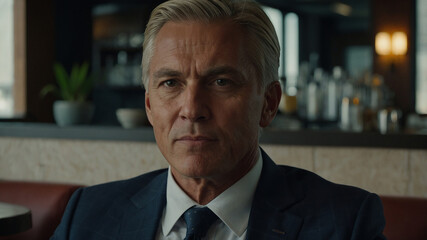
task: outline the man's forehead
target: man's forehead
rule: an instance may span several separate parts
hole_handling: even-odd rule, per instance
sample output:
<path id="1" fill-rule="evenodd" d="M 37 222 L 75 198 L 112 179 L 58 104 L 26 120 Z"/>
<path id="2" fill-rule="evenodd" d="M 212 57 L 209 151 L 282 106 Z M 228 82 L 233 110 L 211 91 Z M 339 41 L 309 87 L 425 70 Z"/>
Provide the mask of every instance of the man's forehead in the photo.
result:
<path id="1" fill-rule="evenodd" d="M 226 54 L 237 54 L 236 51 L 240 52 L 242 48 L 241 43 L 242 39 L 241 32 L 237 29 L 238 25 L 230 21 L 217 21 L 209 23 L 197 21 L 181 21 L 179 22 L 167 22 L 160 30 L 155 40 L 153 58 L 163 57 L 172 57 L 173 54 L 176 57 L 190 57 L 195 54 L 205 54 L 209 53 L 212 56 L 218 56 Z M 185 54 L 180 56 L 176 54 Z"/>
<path id="2" fill-rule="evenodd" d="M 203 40 L 207 42 L 212 41 L 219 41 L 222 39 L 228 39 L 231 37 L 235 37 L 242 33 L 241 26 L 231 21 L 231 20 L 226 19 L 224 20 L 218 20 L 209 22 L 192 20 L 178 21 L 170 21 L 165 23 L 162 27 L 158 33 L 156 37 L 156 42 L 163 41 L 169 39 L 179 40 L 180 39 L 190 40 L 193 39 L 198 41 Z"/>

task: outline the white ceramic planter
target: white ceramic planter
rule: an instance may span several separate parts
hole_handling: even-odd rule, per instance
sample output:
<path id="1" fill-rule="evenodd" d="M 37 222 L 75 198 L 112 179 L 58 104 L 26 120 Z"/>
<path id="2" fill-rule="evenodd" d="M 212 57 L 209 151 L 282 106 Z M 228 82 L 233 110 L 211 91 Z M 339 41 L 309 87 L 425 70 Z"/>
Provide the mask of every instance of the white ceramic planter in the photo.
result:
<path id="1" fill-rule="evenodd" d="M 124 128 L 128 129 L 141 127 L 142 126 L 148 124 L 148 120 L 144 109 L 132 108 L 121 108 L 116 110 L 116 115 L 120 123 Z"/>
<path id="2" fill-rule="evenodd" d="M 80 103 L 81 102 L 61 101 L 55 101 L 53 106 L 53 110 L 54 118 L 56 122 L 59 126 L 65 126 L 83 124 L 89 124 L 93 116 L 94 108 L 93 104 L 88 102 Z"/>

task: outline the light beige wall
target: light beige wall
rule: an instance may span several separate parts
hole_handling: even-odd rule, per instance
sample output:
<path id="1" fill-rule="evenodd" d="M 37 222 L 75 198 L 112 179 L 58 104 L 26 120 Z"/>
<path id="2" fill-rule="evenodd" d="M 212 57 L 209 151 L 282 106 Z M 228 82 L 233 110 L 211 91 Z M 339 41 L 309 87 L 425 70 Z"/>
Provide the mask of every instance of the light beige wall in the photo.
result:
<path id="1" fill-rule="evenodd" d="M 111 141 L 94 141 L 20 138 L 0 138 L 0 179 L 6 179 L 77 183 L 90 185 L 132 177 L 156 169 L 167 167 L 167 163 L 154 143 Z M 362 148 L 345 148 L 273 145 L 263 145 L 264 150 L 279 164 L 285 164 L 302 168 L 315 172 L 325 178 L 334 182 L 357 186 L 379 194 L 390 195 L 427 197 L 427 150 L 384 149 Z"/>
<path id="2" fill-rule="evenodd" d="M 376 193 L 384 195 L 411 196 L 427 197 L 427 150 L 386 149 L 386 148 L 355 148 L 321 147 L 270 146 L 264 146 L 264 149 L 277 163 L 300 167 L 312 171 L 329 180 L 338 183 L 357 186 Z"/>

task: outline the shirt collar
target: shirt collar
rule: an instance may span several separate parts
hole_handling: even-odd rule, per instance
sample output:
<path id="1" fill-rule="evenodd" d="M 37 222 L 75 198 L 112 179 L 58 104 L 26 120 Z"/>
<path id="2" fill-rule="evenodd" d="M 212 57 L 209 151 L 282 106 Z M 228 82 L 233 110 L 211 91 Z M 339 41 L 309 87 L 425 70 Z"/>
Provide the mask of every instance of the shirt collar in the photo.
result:
<path id="1" fill-rule="evenodd" d="M 167 236 L 175 224 L 184 212 L 191 207 L 198 204 L 189 197 L 178 185 L 174 179 L 172 175 L 170 167 L 169 166 L 168 174 L 166 194 L 166 206 L 162 222 L 162 227 L 163 235 Z"/>
<path id="2" fill-rule="evenodd" d="M 262 158 L 260 152 L 258 159 L 255 165 L 247 174 L 234 184 L 206 205 L 210 209 L 239 237 L 244 233 L 247 227 L 253 198 L 262 169 Z M 162 229 L 164 236 L 167 236 L 178 220 L 187 209 L 195 205 L 199 205 L 188 196 L 178 185 L 175 181 L 171 173 L 170 167 L 169 166 L 166 199 L 167 197 L 167 202 L 164 215 L 162 222 Z M 235 200 L 239 198 L 239 202 Z"/>

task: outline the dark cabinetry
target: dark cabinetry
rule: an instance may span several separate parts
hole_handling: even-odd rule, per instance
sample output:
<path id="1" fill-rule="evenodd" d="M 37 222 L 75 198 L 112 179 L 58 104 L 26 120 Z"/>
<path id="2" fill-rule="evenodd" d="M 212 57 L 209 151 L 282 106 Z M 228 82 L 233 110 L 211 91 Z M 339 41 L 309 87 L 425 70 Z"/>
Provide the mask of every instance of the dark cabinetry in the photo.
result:
<path id="1" fill-rule="evenodd" d="M 94 121 L 95 124 L 108 125 L 117 125 L 118 123 L 115 112 L 119 108 L 144 108 L 144 90 L 142 86 L 141 74 L 142 44 L 144 37 L 144 30 L 150 13 L 154 6 L 153 3 L 121 2 L 104 2 L 94 4 L 92 8 L 92 62 L 93 70 L 97 79 L 97 85 L 93 92 L 93 100 L 96 106 Z"/>

